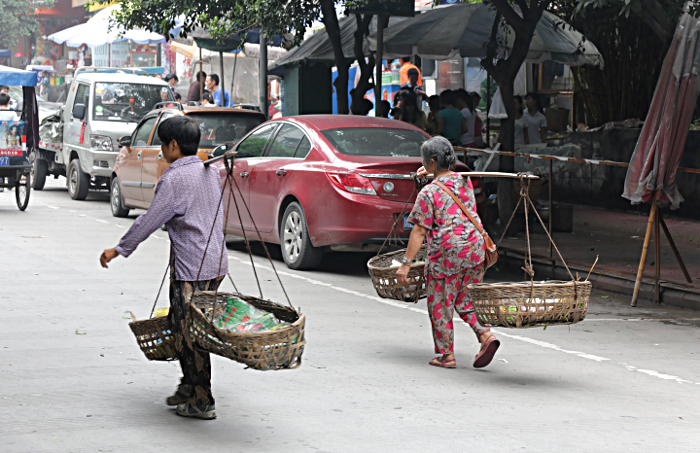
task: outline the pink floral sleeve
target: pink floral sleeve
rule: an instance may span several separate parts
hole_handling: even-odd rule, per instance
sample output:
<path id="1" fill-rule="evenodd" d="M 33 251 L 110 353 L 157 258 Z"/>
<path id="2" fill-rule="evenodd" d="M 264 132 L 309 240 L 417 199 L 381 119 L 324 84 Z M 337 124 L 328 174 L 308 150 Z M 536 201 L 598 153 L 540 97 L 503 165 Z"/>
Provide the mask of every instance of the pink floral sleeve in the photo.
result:
<path id="1" fill-rule="evenodd" d="M 413 224 L 422 226 L 428 229 L 432 229 L 435 219 L 433 204 L 431 198 L 432 196 L 427 185 L 419 194 L 414 205 L 413 209 L 409 215 L 408 222 Z"/>

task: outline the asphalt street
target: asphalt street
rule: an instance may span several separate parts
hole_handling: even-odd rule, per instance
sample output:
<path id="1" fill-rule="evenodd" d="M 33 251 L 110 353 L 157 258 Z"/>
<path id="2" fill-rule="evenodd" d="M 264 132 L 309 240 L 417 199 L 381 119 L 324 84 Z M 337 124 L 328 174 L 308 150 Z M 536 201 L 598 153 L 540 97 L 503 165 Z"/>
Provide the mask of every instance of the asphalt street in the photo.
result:
<path id="1" fill-rule="evenodd" d="M 43 192 L 32 192 L 27 212 L 17 211 L 13 192 L 0 192 L 0 452 L 317 452 L 697 452 L 700 429 L 700 313 L 647 305 L 632 309 L 627 298 L 595 292 L 586 321 L 572 326 L 517 330 L 494 329 L 503 344 L 492 365 L 480 371 L 470 365 L 479 348 L 472 331 L 461 322 L 456 325 L 457 370 L 438 369 L 427 364 L 434 353 L 425 303 L 406 304 L 377 297 L 366 270 L 367 255 L 329 254 L 318 272 L 289 271 L 280 259 L 279 247 L 271 246 L 274 262 L 293 303 L 305 313 L 307 345 L 302 366 L 297 370 L 259 372 L 220 357 L 213 357 L 213 389 L 219 417 L 214 421 L 183 419 L 163 403 L 180 379 L 178 363 L 148 362 L 141 353 L 129 328 L 130 312 L 143 319 L 148 316 L 166 266 L 169 246 L 166 232 L 158 231 L 128 259 L 117 258 L 106 271 L 97 262 L 102 249 L 115 246 L 139 212 L 124 220 L 111 217 L 107 194 L 92 194 L 83 202 L 70 200 L 62 179 L 49 181 Z M 231 238 L 228 255 L 232 276 L 241 291 L 255 295 L 257 291 L 249 256 L 240 240 Z M 283 295 L 259 244 L 253 250 L 265 297 L 282 302 Z M 165 290 L 158 306 L 168 305 Z"/>

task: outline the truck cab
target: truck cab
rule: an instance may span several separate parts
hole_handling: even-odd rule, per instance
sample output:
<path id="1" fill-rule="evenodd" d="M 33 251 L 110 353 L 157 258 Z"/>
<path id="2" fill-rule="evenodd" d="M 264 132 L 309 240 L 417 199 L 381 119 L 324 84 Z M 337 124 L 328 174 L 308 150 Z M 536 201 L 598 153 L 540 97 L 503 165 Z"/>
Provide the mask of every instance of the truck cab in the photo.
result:
<path id="1" fill-rule="evenodd" d="M 81 71 L 76 74 L 72 82 L 62 114 L 62 141 L 58 144 L 42 146 L 48 141 L 42 137 L 39 154 L 35 156 L 34 173 L 35 185 L 43 185 L 46 175 L 66 176 L 69 194 L 74 199 L 81 200 L 86 198 L 89 190 L 108 190 L 111 177 L 119 150 L 118 138 L 131 134 L 142 119 L 158 104 L 164 102 L 174 102 L 174 96 L 167 84 L 156 78 L 133 74 Z"/>

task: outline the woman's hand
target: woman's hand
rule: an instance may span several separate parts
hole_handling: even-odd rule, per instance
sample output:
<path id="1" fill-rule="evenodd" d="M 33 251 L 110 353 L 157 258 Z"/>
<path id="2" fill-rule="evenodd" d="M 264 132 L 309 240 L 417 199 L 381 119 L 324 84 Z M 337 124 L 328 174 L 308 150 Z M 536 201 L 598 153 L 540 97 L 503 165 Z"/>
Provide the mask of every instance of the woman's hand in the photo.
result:
<path id="1" fill-rule="evenodd" d="M 428 172 L 424 166 L 421 166 L 417 171 L 417 176 L 422 178 L 427 176 L 428 174 Z"/>
<path id="2" fill-rule="evenodd" d="M 119 252 L 117 252 L 115 248 L 110 248 L 112 249 L 107 249 L 103 251 L 102 255 L 100 257 L 100 263 L 103 268 L 108 268 L 108 263 L 113 259 L 119 256 Z"/>
<path id="3" fill-rule="evenodd" d="M 398 281 L 401 284 L 405 284 L 409 283 L 407 278 L 410 270 L 410 264 L 408 263 L 403 263 L 399 268 L 396 273 Z"/>

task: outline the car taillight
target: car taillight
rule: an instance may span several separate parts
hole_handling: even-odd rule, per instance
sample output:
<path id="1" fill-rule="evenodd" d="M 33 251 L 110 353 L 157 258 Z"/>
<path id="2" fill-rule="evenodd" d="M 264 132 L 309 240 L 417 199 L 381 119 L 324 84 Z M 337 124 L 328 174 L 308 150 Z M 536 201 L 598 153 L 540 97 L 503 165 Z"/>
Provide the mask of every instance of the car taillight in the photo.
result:
<path id="1" fill-rule="evenodd" d="M 352 173 L 327 173 L 328 178 L 338 187 L 346 191 L 357 194 L 376 195 L 376 193 L 368 178 Z"/>

